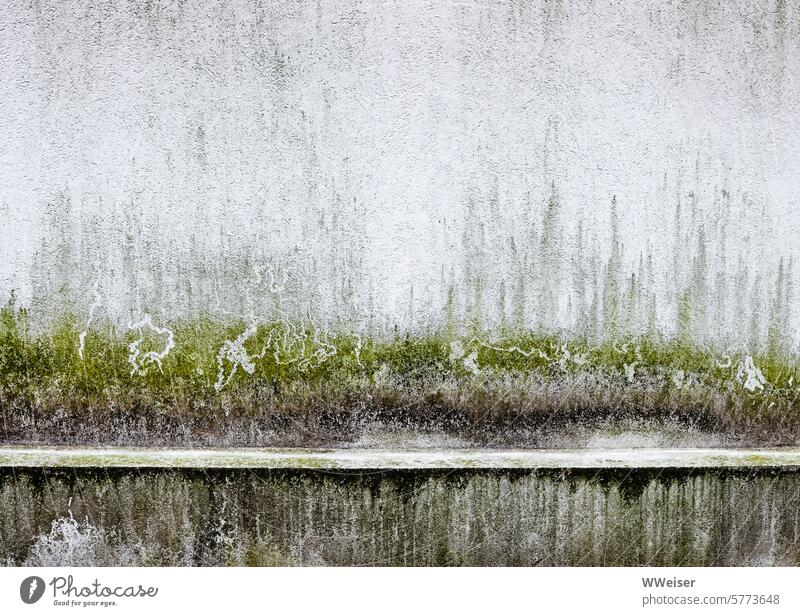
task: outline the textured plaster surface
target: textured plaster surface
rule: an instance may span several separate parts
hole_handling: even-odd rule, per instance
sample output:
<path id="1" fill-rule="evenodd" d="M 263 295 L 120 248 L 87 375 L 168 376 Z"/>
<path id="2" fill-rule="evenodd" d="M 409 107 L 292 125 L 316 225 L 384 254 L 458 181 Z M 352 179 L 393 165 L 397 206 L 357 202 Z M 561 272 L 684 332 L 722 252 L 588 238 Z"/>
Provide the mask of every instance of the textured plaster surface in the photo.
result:
<path id="1" fill-rule="evenodd" d="M 796 0 L 720 2 L 551 1 L 445 2 L 333 1 L 129 2 L 1 0 L 0 16 L 0 288 L 51 317 L 68 312 L 133 322 L 153 313 L 155 322 L 205 312 L 244 318 L 313 313 L 318 321 L 351 329 L 398 326 L 412 329 L 440 323 L 449 297 L 457 317 L 476 319 L 491 328 L 512 317 L 530 327 L 573 328 L 609 286 L 638 293 L 637 311 L 671 332 L 683 297 L 689 304 L 698 338 L 762 338 L 772 306 L 788 312 L 795 300 L 783 301 L 778 266 L 797 259 L 800 227 L 800 14 Z M 796 329 L 796 316 L 788 316 L 787 337 Z"/>

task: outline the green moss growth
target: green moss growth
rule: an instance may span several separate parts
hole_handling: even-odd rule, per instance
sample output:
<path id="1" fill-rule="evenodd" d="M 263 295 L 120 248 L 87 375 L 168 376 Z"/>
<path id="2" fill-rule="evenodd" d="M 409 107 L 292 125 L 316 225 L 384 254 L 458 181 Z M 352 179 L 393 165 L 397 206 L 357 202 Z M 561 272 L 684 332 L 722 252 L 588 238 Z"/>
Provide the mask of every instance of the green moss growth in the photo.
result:
<path id="1" fill-rule="evenodd" d="M 678 341 L 657 338 L 623 339 L 592 346 L 584 339 L 565 340 L 557 337 L 524 333 L 494 338 L 483 332 L 461 340 L 445 333 L 384 339 L 327 333 L 310 327 L 287 323 L 250 324 L 243 322 L 220 323 L 207 318 L 122 329 L 106 325 L 83 331 L 76 318 L 66 318 L 46 333 L 32 333 L 26 311 L 9 304 L 0 310 L 0 407 L 4 413 L 32 409 L 45 413 L 71 408 L 157 412 L 174 417 L 262 413 L 266 408 L 300 412 L 315 408 L 332 408 L 334 399 L 390 408 L 406 404 L 409 399 L 432 408 L 484 407 L 494 413 L 500 407 L 535 413 L 556 405 L 563 410 L 613 406 L 644 414 L 660 409 L 699 409 L 752 422 L 799 423 L 800 382 L 796 357 L 771 351 L 752 358 L 764 378 L 747 388 L 740 372 L 747 355 L 716 353 Z"/>

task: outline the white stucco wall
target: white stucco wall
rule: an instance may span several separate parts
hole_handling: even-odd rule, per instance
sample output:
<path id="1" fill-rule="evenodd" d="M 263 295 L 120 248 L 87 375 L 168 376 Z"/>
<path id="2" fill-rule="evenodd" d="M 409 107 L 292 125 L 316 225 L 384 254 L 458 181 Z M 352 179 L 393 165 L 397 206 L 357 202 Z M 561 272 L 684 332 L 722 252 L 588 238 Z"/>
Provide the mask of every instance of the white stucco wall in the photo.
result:
<path id="1" fill-rule="evenodd" d="M 129 2 L 0 0 L 0 290 L 51 316 L 67 311 L 87 314 L 91 305 L 111 319 L 135 319 L 146 310 L 163 320 L 204 311 L 240 316 L 311 311 L 318 320 L 341 327 L 423 327 L 444 323 L 449 288 L 457 321 L 478 320 L 487 328 L 522 319 L 527 327 L 576 329 L 608 293 L 608 260 L 623 303 L 627 285 L 636 290 L 634 330 L 652 324 L 674 334 L 682 296 L 696 336 L 742 340 L 765 336 L 770 319 L 780 319 L 788 340 L 797 331 L 797 297 L 785 294 L 800 265 L 800 9 L 796 0 L 722 2 L 556 1 L 263 1 Z M 619 222 L 620 268 L 614 267 L 610 201 L 616 197 Z M 775 292 L 780 258 L 788 272 L 780 294 Z M 547 203 L 554 191 L 558 200 L 548 224 Z"/>

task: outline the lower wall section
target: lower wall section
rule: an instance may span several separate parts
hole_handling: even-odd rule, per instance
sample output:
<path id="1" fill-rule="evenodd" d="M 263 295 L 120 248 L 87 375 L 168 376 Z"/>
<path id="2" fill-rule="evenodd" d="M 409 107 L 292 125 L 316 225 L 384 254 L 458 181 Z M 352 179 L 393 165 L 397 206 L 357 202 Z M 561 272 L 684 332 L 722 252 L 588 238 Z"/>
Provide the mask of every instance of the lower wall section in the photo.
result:
<path id="1" fill-rule="evenodd" d="M 795 469 L 721 470 L 503 470 L 411 471 L 328 473 L 323 471 L 122 469 L 81 469 L 1 468 L 0 473 L 0 560 L 5 564 L 52 565 L 513 565 L 800 565 L 800 471 Z"/>

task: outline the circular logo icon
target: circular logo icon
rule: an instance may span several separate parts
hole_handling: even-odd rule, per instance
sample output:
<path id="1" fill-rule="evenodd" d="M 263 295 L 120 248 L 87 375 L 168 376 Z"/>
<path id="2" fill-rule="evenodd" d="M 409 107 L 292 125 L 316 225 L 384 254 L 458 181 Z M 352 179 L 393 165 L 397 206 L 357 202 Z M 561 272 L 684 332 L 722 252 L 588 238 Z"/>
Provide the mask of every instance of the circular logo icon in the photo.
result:
<path id="1" fill-rule="evenodd" d="M 41 577 L 35 576 L 30 576 L 23 580 L 20 586 L 20 596 L 23 602 L 27 604 L 32 604 L 37 602 L 43 596 L 45 589 L 45 582 Z"/>

